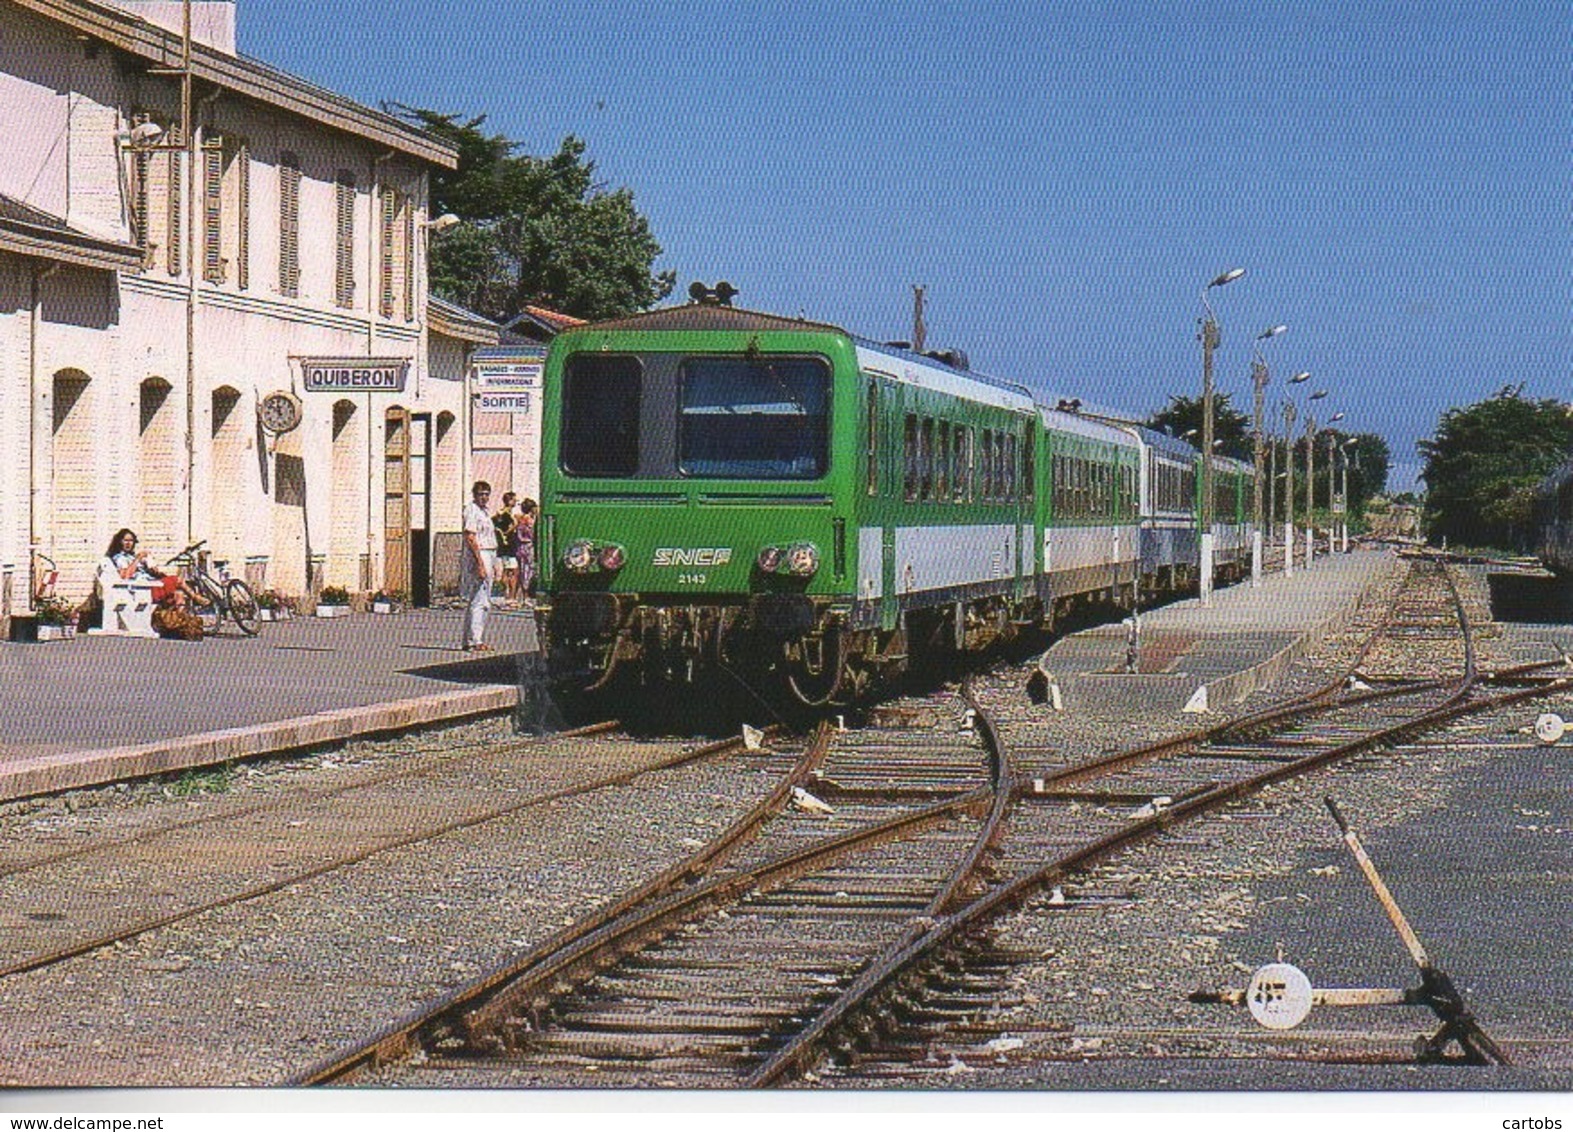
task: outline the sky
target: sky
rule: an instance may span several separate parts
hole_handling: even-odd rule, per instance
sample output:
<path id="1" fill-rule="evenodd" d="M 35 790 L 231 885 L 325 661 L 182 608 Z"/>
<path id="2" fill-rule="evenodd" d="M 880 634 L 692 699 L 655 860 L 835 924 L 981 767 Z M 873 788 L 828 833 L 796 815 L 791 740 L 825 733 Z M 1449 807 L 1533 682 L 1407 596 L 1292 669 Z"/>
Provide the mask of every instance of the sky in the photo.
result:
<path id="1" fill-rule="evenodd" d="M 834 323 L 873 339 L 910 338 L 913 283 L 925 286 L 929 347 L 965 349 L 975 370 L 1142 417 L 1176 394 L 1200 395 L 1202 363 L 1197 334 L 1204 284 L 1234 266 L 1246 276 L 1207 293 L 1223 334 L 1214 362 L 1217 387 L 1248 413 L 1254 335 L 1278 323 L 1290 329 L 1260 347 L 1270 369 L 1269 414 L 1283 401 L 1287 376 L 1304 370 L 1346 430 L 1382 434 L 1394 453 L 1393 489 L 1413 486 L 1417 440 L 1434 434 L 1441 414 L 1523 381 L 1526 397 L 1573 397 L 1573 241 L 1570 237 L 1573 9 L 1563 0 L 1362 0 L 1142 0 L 1005 2 L 585 3 L 237 0 L 241 51 L 372 106 L 392 101 L 487 119 L 487 127 L 544 156 L 569 133 L 583 138 L 602 182 L 631 189 L 678 280 L 675 302 L 693 281 L 734 283 L 740 306 Z"/>

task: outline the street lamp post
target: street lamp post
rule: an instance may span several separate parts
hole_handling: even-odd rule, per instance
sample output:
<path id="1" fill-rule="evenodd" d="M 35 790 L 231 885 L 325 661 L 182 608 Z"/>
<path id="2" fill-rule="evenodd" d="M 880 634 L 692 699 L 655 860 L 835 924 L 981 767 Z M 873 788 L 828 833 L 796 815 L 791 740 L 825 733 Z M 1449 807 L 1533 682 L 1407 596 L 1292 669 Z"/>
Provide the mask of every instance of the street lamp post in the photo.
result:
<path id="1" fill-rule="evenodd" d="M 1352 436 L 1347 438 L 1339 445 L 1337 450 L 1341 458 L 1339 500 L 1339 508 L 1341 520 L 1341 553 L 1347 554 L 1349 549 L 1349 512 L 1347 486 L 1347 475 L 1351 449 L 1359 439 Z"/>
<path id="2" fill-rule="evenodd" d="M 1252 586 L 1259 586 L 1261 582 L 1264 520 L 1263 493 L 1263 474 L 1264 452 L 1263 417 L 1265 391 L 1269 378 L 1269 371 L 1259 345 L 1253 351 L 1252 378 L 1254 395 L 1253 408 L 1253 518 L 1254 526 L 1252 538 Z M 1281 335 L 1288 327 L 1281 324 L 1266 329 L 1256 336 L 1257 343 Z"/>
<path id="3" fill-rule="evenodd" d="M 1294 570 L 1295 538 L 1294 518 L 1293 467 L 1294 428 L 1297 412 L 1293 398 L 1288 398 L 1284 404 L 1285 474 L 1286 479 L 1284 497 L 1285 506 L 1284 541 L 1285 552 L 1284 571 L 1286 577 L 1292 577 Z M 1288 383 L 1290 387 L 1309 381 L 1310 372 L 1302 371 L 1291 377 Z"/>
<path id="4" fill-rule="evenodd" d="M 1218 324 L 1208 301 L 1208 291 L 1235 281 L 1245 274 L 1245 269 L 1236 267 L 1220 274 L 1205 286 L 1200 296 L 1206 313 L 1200 333 L 1203 350 L 1203 399 L 1201 491 L 1199 584 L 1201 603 L 1205 606 L 1211 604 L 1213 577 L 1213 515 L 1212 458 L 1214 435 L 1214 401 L 1213 354 L 1220 340 Z"/>
<path id="5" fill-rule="evenodd" d="M 1317 429 L 1314 416 L 1310 411 L 1310 403 L 1324 398 L 1328 395 L 1326 390 L 1317 390 L 1307 397 L 1306 444 L 1306 474 L 1305 527 L 1306 547 L 1305 566 L 1309 570 L 1314 558 L 1314 441 Z"/>

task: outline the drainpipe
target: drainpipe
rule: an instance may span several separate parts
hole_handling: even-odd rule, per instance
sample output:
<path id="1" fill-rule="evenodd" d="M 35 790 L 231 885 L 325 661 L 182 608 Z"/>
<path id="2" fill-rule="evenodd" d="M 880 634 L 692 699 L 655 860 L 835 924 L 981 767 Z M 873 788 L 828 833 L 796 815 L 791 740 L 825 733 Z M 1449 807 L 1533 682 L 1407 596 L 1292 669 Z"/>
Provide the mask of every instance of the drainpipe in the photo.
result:
<path id="1" fill-rule="evenodd" d="M 38 495 L 40 491 L 39 479 L 38 438 L 38 345 L 41 316 L 42 284 L 61 270 L 58 262 L 41 266 L 35 259 L 31 283 L 28 361 L 28 406 L 29 490 L 28 513 L 29 518 L 27 584 L 27 611 L 33 611 L 37 586 L 35 553 L 40 546 Z"/>

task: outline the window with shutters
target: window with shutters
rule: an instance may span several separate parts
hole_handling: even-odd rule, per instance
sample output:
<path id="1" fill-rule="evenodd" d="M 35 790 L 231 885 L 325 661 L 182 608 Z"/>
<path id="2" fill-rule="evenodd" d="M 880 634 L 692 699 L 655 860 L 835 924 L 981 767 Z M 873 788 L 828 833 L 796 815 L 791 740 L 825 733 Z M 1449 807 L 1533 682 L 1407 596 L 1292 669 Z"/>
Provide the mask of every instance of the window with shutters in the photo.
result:
<path id="1" fill-rule="evenodd" d="M 335 182 L 336 216 L 335 226 L 336 236 L 335 302 L 338 307 L 349 308 L 354 306 L 356 285 L 354 267 L 355 234 L 354 211 L 356 192 L 356 178 L 352 172 L 340 171 Z"/>
<path id="2" fill-rule="evenodd" d="M 280 202 L 279 291 L 286 297 L 299 297 L 300 268 L 299 246 L 301 169 L 299 158 L 291 153 L 282 153 L 279 161 Z"/>
<path id="3" fill-rule="evenodd" d="M 203 227 L 203 279 L 209 282 L 220 283 L 225 282 L 227 262 L 223 256 L 223 201 L 224 139 L 217 135 L 205 135 L 201 144 L 201 176 Z"/>
<path id="4" fill-rule="evenodd" d="M 383 318 L 392 318 L 395 310 L 395 270 L 396 252 L 395 241 L 397 230 L 398 195 L 392 187 L 384 185 L 381 190 L 380 199 L 379 255 L 379 312 Z"/>
<path id="5" fill-rule="evenodd" d="M 132 147 L 129 151 L 129 172 L 130 222 L 132 242 L 143 249 L 143 267 L 149 267 L 155 243 L 151 240 L 150 221 L 150 205 L 153 171 L 153 155 L 144 148 Z M 130 127 L 134 128 L 152 120 L 151 115 L 137 111 L 130 117 Z"/>

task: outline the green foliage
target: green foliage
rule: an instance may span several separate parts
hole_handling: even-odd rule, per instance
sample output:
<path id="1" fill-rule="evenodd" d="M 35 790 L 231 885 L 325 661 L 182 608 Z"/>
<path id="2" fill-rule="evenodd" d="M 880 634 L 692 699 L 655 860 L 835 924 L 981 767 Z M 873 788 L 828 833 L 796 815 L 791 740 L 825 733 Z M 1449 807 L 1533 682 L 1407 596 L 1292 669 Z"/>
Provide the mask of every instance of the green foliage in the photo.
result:
<path id="1" fill-rule="evenodd" d="M 45 596 L 37 599 L 35 605 L 36 623 L 42 625 L 64 626 L 69 622 L 74 608 L 71 602 L 61 597 Z"/>
<path id="2" fill-rule="evenodd" d="M 1229 393 L 1214 393 L 1214 441 L 1223 441 L 1215 447 L 1219 454 L 1251 462 L 1254 453 L 1249 418 L 1231 407 Z M 1203 398 L 1172 396 L 1166 406 L 1146 421 L 1147 427 L 1182 438 L 1199 450 L 1202 446 Z"/>
<path id="3" fill-rule="evenodd" d="M 193 769 L 183 772 L 168 785 L 165 791 L 169 796 L 188 797 L 206 794 L 227 794 L 232 786 L 232 771 L 229 764 L 221 764 L 214 767 Z"/>
<path id="4" fill-rule="evenodd" d="M 323 587 L 317 603 L 324 605 L 347 605 L 349 601 L 349 593 L 343 586 L 329 586 Z"/>
<path id="5" fill-rule="evenodd" d="M 459 168 L 432 174 L 430 214 L 455 213 L 465 224 L 432 237 L 431 284 L 434 292 L 490 318 L 504 321 L 532 304 L 593 321 L 647 308 L 670 293 L 676 281 L 673 272 L 653 273 L 653 263 L 662 252 L 627 188 L 609 190 L 594 179 L 595 163 L 585 159 L 585 142 L 566 136 L 556 154 L 543 158 L 517 154 L 518 144 L 504 136 L 483 132 L 484 116 L 461 120 L 456 114 L 394 106 L 395 113 L 459 148 Z"/>
<path id="6" fill-rule="evenodd" d="M 1422 476 L 1427 486 L 1424 514 L 1428 539 L 1456 545 L 1499 546 L 1526 546 L 1531 527 L 1534 495 L 1537 484 L 1573 452 L 1573 416 L 1567 403 L 1554 399 L 1533 400 L 1522 397 L 1522 386 L 1509 386 L 1488 400 L 1444 413 L 1434 437 L 1417 445 L 1426 462 Z"/>

